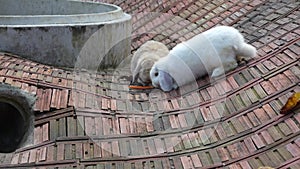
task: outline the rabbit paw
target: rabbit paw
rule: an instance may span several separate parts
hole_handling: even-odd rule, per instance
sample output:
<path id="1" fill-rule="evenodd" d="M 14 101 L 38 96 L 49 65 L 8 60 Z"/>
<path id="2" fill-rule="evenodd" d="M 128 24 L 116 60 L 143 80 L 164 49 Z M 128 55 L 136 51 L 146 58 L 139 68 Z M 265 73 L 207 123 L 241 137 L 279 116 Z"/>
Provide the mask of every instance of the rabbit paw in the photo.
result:
<path id="1" fill-rule="evenodd" d="M 234 62 L 230 62 L 226 63 L 222 66 L 214 69 L 211 76 L 213 78 L 215 78 L 225 74 L 227 72 L 236 68 L 238 65 L 236 61 L 232 61 Z"/>
<path id="2" fill-rule="evenodd" d="M 216 78 L 226 73 L 225 72 L 225 71 L 223 67 L 217 67 L 219 68 L 215 68 L 212 73 L 211 77 L 214 78 Z"/>
<path id="3" fill-rule="evenodd" d="M 224 64 L 224 68 L 225 72 L 227 72 L 234 69 L 238 66 L 238 63 L 236 61 L 232 61 L 234 62 L 231 62 Z"/>

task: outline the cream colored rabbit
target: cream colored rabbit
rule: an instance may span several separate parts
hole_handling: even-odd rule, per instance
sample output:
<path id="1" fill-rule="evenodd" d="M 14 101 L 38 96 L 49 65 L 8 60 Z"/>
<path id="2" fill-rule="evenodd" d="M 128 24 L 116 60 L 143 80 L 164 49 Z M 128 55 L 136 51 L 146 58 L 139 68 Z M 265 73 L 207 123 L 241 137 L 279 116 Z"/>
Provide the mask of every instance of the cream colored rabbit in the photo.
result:
<path id="1" fill-rule="evenodd" d="M 163 44 L 163 43 L 151 40 L 152 41 L 148 41 L 145 43 L 135 52 L 131 61 L 131 69 L 133 80 L 132 78 L 132 83 L 138 83 L 145 86 L 146 85 L 151 85 L 150 72 L 150 70 L 154 63 L 161 58 L 167 56 L 169 52 L 168 48 Z"/>
<path id="2" fill-rule="evenodd" d="M 237 61 L 237 56 L 250 57 L 256 57 L 256 49 L 252 46 L 244 42 L 244 38 L 235 28 L 227 26 L 217 26 L 200 34 L 185 42 L 183 42 L 177 45 L 169 52 L 168 56 L 157 61 L 153 66 L 150 72 L 151 81 L 154 87 L 159 87 L 164 91 L 169 91 L 196 80 L 198 78 L 207 74 L 214 78 L 219 76 L 230 70 L 234 69 L 238 66 Z"/>

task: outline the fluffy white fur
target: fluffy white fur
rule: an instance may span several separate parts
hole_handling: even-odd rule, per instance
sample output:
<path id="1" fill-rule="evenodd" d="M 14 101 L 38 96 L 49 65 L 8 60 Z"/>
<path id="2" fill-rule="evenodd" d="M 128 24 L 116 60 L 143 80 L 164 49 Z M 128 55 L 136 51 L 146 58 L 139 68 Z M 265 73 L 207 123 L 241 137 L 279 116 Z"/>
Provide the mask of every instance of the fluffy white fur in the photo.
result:
<path id="1" fill-rule="evenodd" d="M 256 57 L 256 49 L 252 46 L 246 43 L 245 42 L 243 36 L 235 28 L 227 26 L 217 26 L 200 34 L 185 42 L 180 43 L 173 48 L 168 55 L 168 56 L 161 59 L 154 64 L 150 72 L 150 76 L 152 81 L 152 86 L 159 87 L 164 91 L 169 91 L 196 80 L 198 78 L 207 74 L 214 78 L 224 74 L 224 73 L 237 67 L 237 56 L 250 57 Z"/>
<path id="2" fill-rule="evenodd" d="M 150 73 L 151 68 L 156 61 L 163 57 L 167 56 L 169 52 L 168 48 L 162 43 L 160 42 L 154 41 L 150 40 L 152 41 L 148 41 L 145 43 L 135 52 L 131 61 L 131 69 L 133 80 L 132 78 L 132 83 L 138 83 L 143 85 L 147 85 L 151 84 Z"/>

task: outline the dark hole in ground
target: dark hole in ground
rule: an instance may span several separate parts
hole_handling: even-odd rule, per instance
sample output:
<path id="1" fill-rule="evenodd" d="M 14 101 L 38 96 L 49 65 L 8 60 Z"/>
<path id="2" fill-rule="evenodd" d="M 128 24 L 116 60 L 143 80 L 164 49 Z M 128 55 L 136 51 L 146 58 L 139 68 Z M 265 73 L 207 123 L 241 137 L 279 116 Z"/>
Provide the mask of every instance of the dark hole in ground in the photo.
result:
<path id="1" fill-rule="evenodd" d="M 21 113 L 17 108 L 10 104 L 5 102 L 0 102 L 0 153 L 9 153 L 15 151 L 19 146 L 21 142 L 26 130 L 25 121 L 22 115 L 22 111 Z"/>

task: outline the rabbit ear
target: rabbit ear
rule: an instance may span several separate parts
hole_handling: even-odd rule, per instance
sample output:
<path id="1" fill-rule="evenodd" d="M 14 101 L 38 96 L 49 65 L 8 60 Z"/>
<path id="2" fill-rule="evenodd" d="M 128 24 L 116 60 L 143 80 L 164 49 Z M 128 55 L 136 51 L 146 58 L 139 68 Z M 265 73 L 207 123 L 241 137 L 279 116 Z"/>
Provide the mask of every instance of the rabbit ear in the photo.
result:
<path id="1" fill-rule="evenodd" d="M 139 72 L 141 68 L 141 66 L 140 61 L 138 62 L 136 67 L 132 73 L 132 83 L 137 82 L 137 80 L 139 76 Z"/>
<path id="2" fill-rule="evenodd" d="M 141 68 L 141 67 L 139 64 L 134 70 L 132 73 L 132 83 L 137 82 L 137 80 L 139 76 L 139 72 Z"/>
<path id="3" fill-rule="evenodd" d="M 160 86 L 163 91 L 170 91 L 172 90 L 174 85 L 173 84 L 173 78 L 167 73 L 163 71 L 159 71 L 159 82 Z"/>

